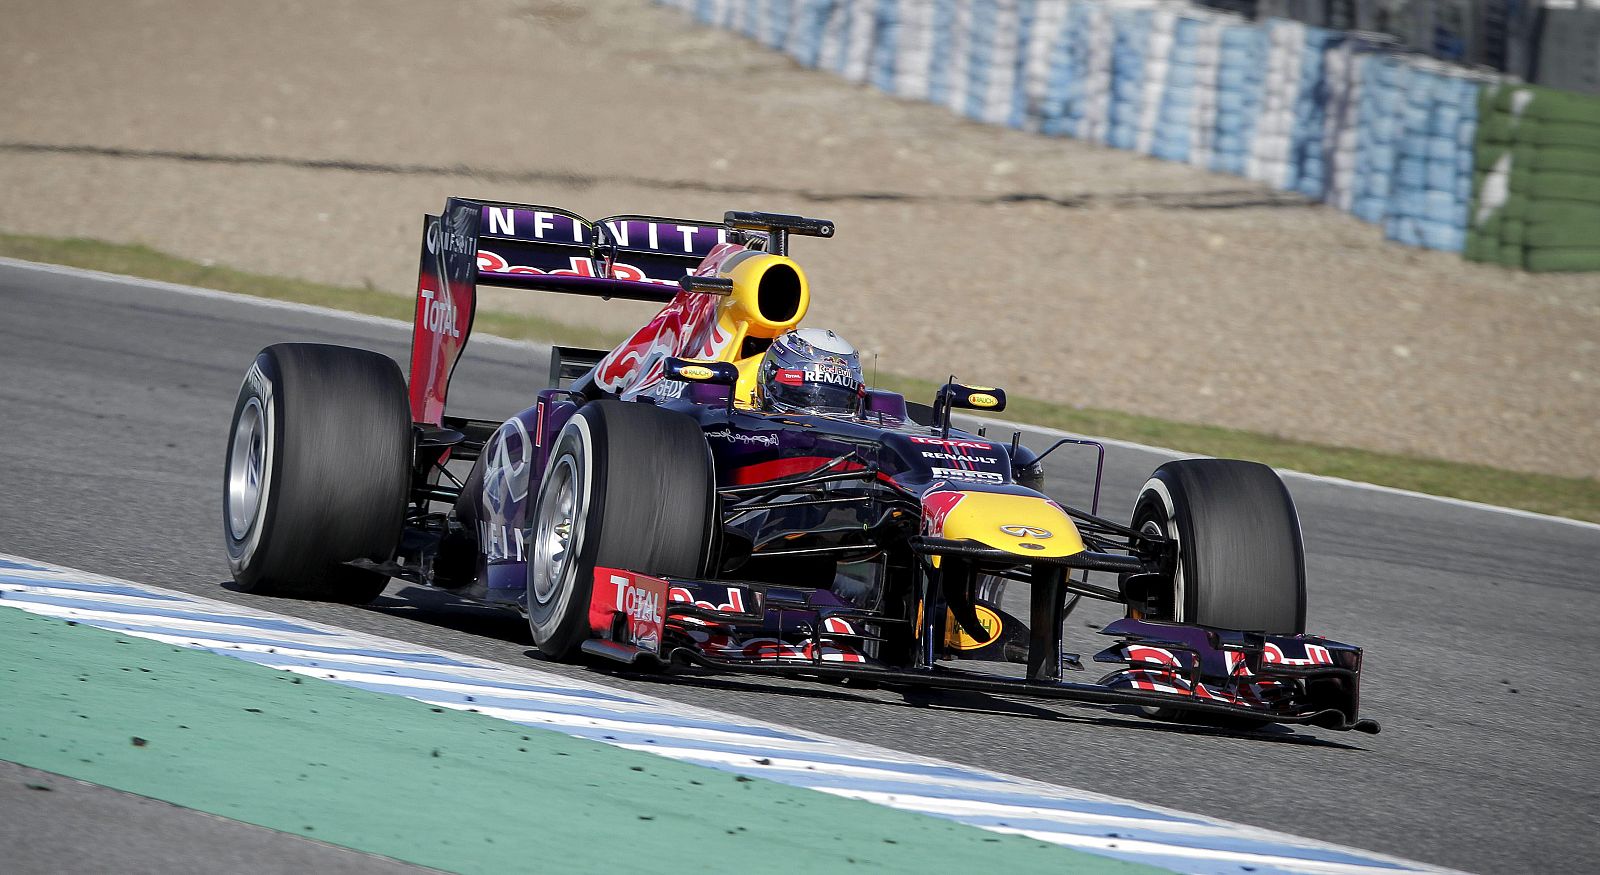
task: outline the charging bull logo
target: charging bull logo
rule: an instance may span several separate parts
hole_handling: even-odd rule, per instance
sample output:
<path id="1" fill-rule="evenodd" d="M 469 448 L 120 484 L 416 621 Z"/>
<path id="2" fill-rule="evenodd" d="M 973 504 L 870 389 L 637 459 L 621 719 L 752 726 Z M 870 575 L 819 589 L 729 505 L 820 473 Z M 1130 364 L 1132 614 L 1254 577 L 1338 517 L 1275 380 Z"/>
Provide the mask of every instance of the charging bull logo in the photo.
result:
<path id="1" fill-rule="evenodd" d="M 932 537 L 943 537 L 945 524 L 950 514 L 961 501 L 966 497 L 966 493 L 950 491 L 928 493 L 923 499 L 922 534 Z"/>
<path id="2" fill-rule="evenodd" d="M 493 273 L 587 277 L 591 278 L 600 276 L 595 267 L 595 262 L 587 256 L 569 256 L 567 268 L 543 269 L 531 266 L 513 264 L 505 257 L 493 251 L 481 249 L 476 252 L 477 263 L 480 273 Z M 642 268 L 616 261 L 610 268 L 612 278 L 637 282 L 644 282 L 667 286 L 677 286 L 677 280 L 652 278 Z"/>
<path id="3" fill-rule="evenodd" d="M 684 292 L 679 294 L 645 327 L 602 359 L 595 372 L 597 386 L 608 391 L 642 391 L 661 378 L 663 358 L 673 356 L 705 360 L 718 359 L 731 340 L 717 325 L 717 299 L 711 295 Z"/>

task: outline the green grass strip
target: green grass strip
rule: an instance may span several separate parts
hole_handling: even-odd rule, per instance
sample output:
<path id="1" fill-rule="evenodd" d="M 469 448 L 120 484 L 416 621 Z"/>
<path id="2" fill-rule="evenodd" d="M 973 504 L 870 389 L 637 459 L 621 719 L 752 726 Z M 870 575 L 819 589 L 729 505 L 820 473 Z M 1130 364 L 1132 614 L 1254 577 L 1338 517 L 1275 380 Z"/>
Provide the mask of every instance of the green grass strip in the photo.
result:
<path id="1" fill-rule="evenodd" d="M 1239 430 L 1175 422 L 1123 412 L 1077 408 L 1012 395 L 1006 417 L 1043 426 L 1176 449 L 1197 454 L 1256 460 L 1277 467 L 1585 520 L 1600 522 L 1600 480 L 1516 472 L 1484 466 L 1310 443 Z M 143 247 L 80 239 L 63 240 L 0 234 L 0 255 L 78 267 L 409 320 L 413 309 L 411 299 L 371 289 L 357 289 L 254 274 L 224 267 L 200 265 Z M 621 340 L 619 336 L 536 317 L 479 310 L 473 329 L 504 337 L 606 348 Z M 889 374 L 879 376 L 878 384 L 923 401 L 931 399 L 936 383 Z"/>
<path id="2" fill-rule="evenodd" d="M 357 850 L 456 872 L 744 871 L 776 866 L 787 872 L 1010 872 L 1147 873 L 1155 870 L 1032 840 L 674 761 L 498 720 L 268 669 L 255 664 L 14 610 L 0 611 L 0 759 Z"/>

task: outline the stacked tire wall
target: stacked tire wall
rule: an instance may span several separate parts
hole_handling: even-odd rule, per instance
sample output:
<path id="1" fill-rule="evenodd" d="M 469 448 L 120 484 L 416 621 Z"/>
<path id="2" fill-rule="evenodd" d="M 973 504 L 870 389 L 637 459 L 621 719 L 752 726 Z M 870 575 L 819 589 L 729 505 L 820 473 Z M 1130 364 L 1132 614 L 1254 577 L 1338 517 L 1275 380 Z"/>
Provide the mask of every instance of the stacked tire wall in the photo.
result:
<path id="1" fill-rule="evenodd" d="M 1600 271 L 1600 98 L 1530 86 L 1507 85 L 1483 91 L 1478 108 L 1483 121 L 1478 130 L 1475 159 L 1478 169 L 1465 256 L 1471 259 L 1535 271 Z"/>
<path id="2" fill-rule="evenodd" d="M 1337 207 L 1383 227 L 1389 240 L 1532 269 L 1599 269 L 1566 220 L 1590 220 L 1589 186 L 1600 184 L 1582 148 L 1600 148 L 1600 114 L 1590 113 L 1588 100 L 1537 89 L 1503 89 L 1490 77 L 1416 55 L 1398 54 L 1349 33 L 1278 19 L 1260 22 L 1175 0 L 657 0 L 792 55 L 796 60 L 904 98 L 934 102 L 975 121 L 1066 136 L 1254 179 Z M 1538 244 L 1528 242 L 1528 215 L 1536 190 L 1565 193 L 1561 206 L 1539 207 Z M 1485 157 L 1509 156 L 1502 200 L 1496 201 Z M 1478 123 L 1484 106 L 1495 108 L 1490 138 Z"/>

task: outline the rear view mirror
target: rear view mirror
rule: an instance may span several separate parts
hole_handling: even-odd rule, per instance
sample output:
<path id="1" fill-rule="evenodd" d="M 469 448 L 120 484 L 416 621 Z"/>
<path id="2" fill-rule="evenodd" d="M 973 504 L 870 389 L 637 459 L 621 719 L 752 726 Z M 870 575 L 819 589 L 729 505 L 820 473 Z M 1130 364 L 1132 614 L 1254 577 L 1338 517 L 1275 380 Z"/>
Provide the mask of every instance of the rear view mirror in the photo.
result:
<path id="1" fill-rule="evenodd" d="M 730 386 L 736 386 L 739 376 L 738 369 L 732 364 L 724 362 L 701 362 L 669 357 L 664 362 L 664 373 L 667 378 L 686 382 Z"/>
<path id="2" fill-rule="evenodd" d="M 936 392 L 933 408 L 934 419 L 943 434 L 948 434 L 950 423 L 950 413 L 953 408 L 971 409 L 992 412 L 999 412 L 1005 409 L 1006 397 L 1004 390 L 990 387 L 967 386 L 949 381 Z"/>
<path id="3" fill-rule="evenodd" d="M 971 409 L 993 412 L 1004 411 L 1006 404 L 1006 395 L 1003 389 L 990 387 L 966 386 L 955 383 L 947 383 L 937 391 L 934 406 L 936 411 L 954 408 Z"/>

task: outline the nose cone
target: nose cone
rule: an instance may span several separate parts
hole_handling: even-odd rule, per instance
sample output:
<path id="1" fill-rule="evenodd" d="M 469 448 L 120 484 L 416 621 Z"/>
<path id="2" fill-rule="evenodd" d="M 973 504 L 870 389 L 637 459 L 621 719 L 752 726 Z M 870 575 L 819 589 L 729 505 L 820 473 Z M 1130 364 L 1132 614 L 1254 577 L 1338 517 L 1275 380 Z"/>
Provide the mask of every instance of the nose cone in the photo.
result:
<path id="1" fill-rule="evenodd" d="M 1082 539 L 1070 518 L 1054 502 L 1036 496 L 939 488 L 923 496 L 922 535 L 953 540 L 970 540 L 1026 558 L 1058 558 L 1073 555 L 1085 549 Z"/>

